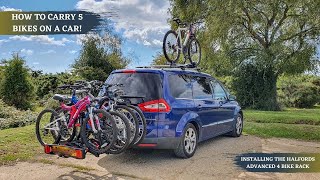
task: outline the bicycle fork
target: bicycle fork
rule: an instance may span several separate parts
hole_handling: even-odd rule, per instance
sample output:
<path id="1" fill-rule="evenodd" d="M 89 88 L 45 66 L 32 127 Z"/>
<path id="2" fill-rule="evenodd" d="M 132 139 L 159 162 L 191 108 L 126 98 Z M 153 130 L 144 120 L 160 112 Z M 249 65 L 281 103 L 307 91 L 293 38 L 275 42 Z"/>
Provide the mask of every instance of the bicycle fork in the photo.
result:
<path id="1" fill-rule="evenodd" d="M 89 110 L 89 120 L 91 124 L 91 127 L 94 133 L 96 133 L 99 131 L 97 130 L 101 131 L 101 128 L 99 118 L 97 115 L 93 115 L 93 111 L 94 107 L 90 107 Z M 95 123 L 97 126 L 98 130 L 96 128 L 94 124 L 94 120 L 95 118 Z"/>

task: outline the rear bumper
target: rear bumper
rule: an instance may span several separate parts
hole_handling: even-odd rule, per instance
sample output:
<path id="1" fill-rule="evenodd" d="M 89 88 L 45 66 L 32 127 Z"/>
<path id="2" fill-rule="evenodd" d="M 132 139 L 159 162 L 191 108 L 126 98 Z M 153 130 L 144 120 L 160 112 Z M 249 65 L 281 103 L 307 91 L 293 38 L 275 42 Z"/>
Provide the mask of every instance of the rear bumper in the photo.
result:
<path id="1" fill-rule="evenodd" d="M 176 149 L 179 143 L 180 139 L 180 137 L 164 137 L 160 138 L 146 138 L 138 145 L 134 148 L 140 148 L 157 149 Z"/>

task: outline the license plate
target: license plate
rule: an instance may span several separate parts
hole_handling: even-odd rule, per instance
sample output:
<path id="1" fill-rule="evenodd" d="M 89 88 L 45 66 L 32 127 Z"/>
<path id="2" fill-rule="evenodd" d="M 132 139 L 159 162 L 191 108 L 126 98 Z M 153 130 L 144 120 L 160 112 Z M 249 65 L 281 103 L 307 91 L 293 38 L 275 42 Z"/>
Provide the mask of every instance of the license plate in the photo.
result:
<path id="1" fill-rule="evenodd" d="M 68 157 L 72 157 L 78 159 L 84 159 L 85 157 L 85 149 L 70 146 L 62 145 L 45 145 L 44 149 L 46 154 L 56 154 L 60 156 Z"/>

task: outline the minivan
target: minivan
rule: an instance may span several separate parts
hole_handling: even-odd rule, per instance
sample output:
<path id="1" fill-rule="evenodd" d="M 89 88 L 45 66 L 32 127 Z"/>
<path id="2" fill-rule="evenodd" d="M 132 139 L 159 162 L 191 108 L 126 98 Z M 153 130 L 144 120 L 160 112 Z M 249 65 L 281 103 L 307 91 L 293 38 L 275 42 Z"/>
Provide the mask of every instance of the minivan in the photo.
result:
<path id="1" fill-rule="evenodd" d="M 208 74 L 200 72 L 194 69 L 176 68 L 143 67 L 143 68 L 128 69 L 116 70 L 111 73 L 106 82 L 111 84 L 118 83 L 122 84 L 125 95 L 142 96 L 145 98 L 137 99 L 132 99 L 131 103 L 136 104 L 143 111 L 147 124 L 147 133 L 143 141 L 137 147 L 144 148 L 172 149 L 178 157 L 188 158 L 193 156 L 197 148 L 197 144 L 202 141 L 224 134 L 228 134 L 234 137 L 240 137 L 243 127 L 243 113 L 238 103 L 221 82 Z"/>

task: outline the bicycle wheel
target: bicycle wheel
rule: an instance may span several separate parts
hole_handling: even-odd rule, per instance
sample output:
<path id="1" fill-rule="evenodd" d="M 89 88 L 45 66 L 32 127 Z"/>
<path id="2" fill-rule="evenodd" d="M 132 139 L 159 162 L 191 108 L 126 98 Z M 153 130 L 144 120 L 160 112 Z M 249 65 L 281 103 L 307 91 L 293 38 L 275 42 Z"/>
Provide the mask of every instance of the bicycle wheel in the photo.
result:
<path id="1" fill-rule="evenodd" d="M 58 115 L 58 116 L 62 118 L 61 121 L 58 121 L 60 129 L 60 133 L 61 137 L 60 142 L 71 142 L 75 137 L 77 132 L 77 128 L 74 125 L 70 128 L 68 128 L 68 124 L 70 120 L 70 112 L 68 111 L 66 111 L 60 108 L 57 108 L 56 111 Z M 62 121 L 64 118 L 65 122 Z"/>
<path id="2" fill-rule="evenodd" d="M 133 145 L 138 137 L 139 129 L 139 123 L 136 115 L 133 110 L 129 107 L 124 105 L 118 105 L 114 108 L 118 111 L 119 111 L 127 117 L 129 121 L 130 127 L 130 134 L 131 134 L 130 138 L 130 142 L 129 146 Z"/>
<path id="3" fill-rule="evenodd" d="M 201 56 L 201 49 L 199 41 L 194 37 L 190 39 L 188 46 L 188 56 L 191 64 L 197 66 L 200 64 Z"/>
<path id="4" fill-rule="evenodd" d="M 95 155 L 100 155 L 98 154 L 106 153 L 113 145 L 116 139 L 117 130 L 116 126 L 115 121 L 111 115 L 111 114 L 107 112 L 104 110 L 99 109 L 97 110 L 93 110 L 93 115 L 94 119 L 92 124 L 89 117 L 84 119 L 84 120 L 81 125 L 81 128 L 80 133 L 82 142 L 85 144 L 89 151 L 90 152 Z M 97 131 L 95 133 L 93 130 L 93 125 Z M 99 131 L 99 124 L 101 129 Z M 99 118 L 97 122 L 97 119 L 94 118 Z"/>
<path id="5" fill-rule="evenodd" d="M 176 63 L 178 60 L 180 56 L 181 51 L 181 47 L 179 38 L 176 32 L 172 30 L 170 30 L 165 34 L 163 42 L 163 51 L 164 55 L 168 62 L 172 63 Z"/>
<path id="6" fill-rule="evenodd" d="M 131 108 L 132 108 L 138 120 L 139 128 L 138 128 L 139 130 L 137 136 L 137 138 L 133 145 L 135 145 L 140 144 L 142 140 L 143 140 L 146 135 L 146 120 L 144 116 L 142 111 L 137 107 L 132 105 L 127 106 Z"/>
<path id="7" fill-rule="evenodd" d="M 59 125 L 58 123 L 59 119 L 58 115 L 56 111 L 52 109 L 46 109 L 42 111 L 41 111 L 37 118 L 36 123 L 36 135 L 39 142 L 42 146 L 46 145 L 47 144 L 55 144 L 59 143 L 61 137 L 60 134 L 60 130 Z"/>
<path id="8" fill-rule="evenodd" d="M 110 114 L 114 117 L 116 124 L 117 129 L 118 131 L 116 140 L 114 144 L 107 152 L 109 154 L 119 154 L 126 150 L 127 148 L 130 144 L 130 140 L 131 134 L 129 120 L 121 113 L 114 111 L 109 111 Z"/>

